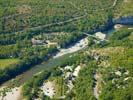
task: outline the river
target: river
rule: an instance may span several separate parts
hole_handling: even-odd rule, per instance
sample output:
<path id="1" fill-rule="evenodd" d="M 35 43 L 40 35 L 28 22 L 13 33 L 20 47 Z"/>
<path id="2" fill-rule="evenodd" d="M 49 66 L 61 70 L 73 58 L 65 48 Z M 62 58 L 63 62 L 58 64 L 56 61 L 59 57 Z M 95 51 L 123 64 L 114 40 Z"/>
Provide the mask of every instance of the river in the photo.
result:
<path id="1" fill-rule="evenodd" d="M 40 64 L 33 67 L 27 71 L 15 77 L 15 78 L 8 81 L 1 85 L 0 87 L 5 86 L 7 86 L 14 82 L 14 80 L 16 81 L 18 85 L 21 85 L 25 82 L 33 77 L 33 75 L 34 75 L 40 72 L 45 69 L 49 69 L 57 66 L 61 64 L 62 60 L 68 59 L 69 56 L 70 58 L 71 53 L 78 52 L 76 51 L 82 50 L 82 49 L 87 47 L 87 37 L 86 37 L 82 39 L 73 45 L 68 48 L 64 49 L 60 49 L 60 51 L 52 58 L 46 62 L 47 61 L 45 61 Z M 107 30 L 109 31 L 103 32 L 107 34 L 107 36 L 113 32 L 117 31 L 113 28 L 111 29 Z"/>
<path id="2" fill-rule="evenodd" d="M 34 77 L 32 76 L 40 72 L 45 69 L 49 69 L 57 66 L 61 64 L 62 60 L 69 59 L 67 58 L 71 56 L 71 53 L 77 52 L 78 51 L 86 47 L 87 47 L 87 37 L 86 37 L 80 40 L 76 43 L 68 48 L 64 49 L 60 49 L 58 53 L 49 60 L 47 62 L 45 61 L 40 64 L 33 67 L 27 71 L 15 77 L 15 78 L 8 81 L 1 85 L 2 88 L 2 86 L 6 86 L 10 85 L 10 84 L 15 82 L 15 85 L 17 81 L 17 85 L 21 85 L 26 81 L 30 79 L 32 78 L 30 77 Z"/>

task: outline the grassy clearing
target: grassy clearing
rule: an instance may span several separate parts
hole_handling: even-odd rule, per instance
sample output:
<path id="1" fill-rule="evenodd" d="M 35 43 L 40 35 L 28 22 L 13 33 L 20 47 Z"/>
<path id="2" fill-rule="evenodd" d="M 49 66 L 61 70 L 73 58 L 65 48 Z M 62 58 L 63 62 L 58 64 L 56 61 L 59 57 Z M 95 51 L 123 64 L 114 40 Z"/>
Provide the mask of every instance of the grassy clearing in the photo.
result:
<path id="1" fill-rule="evenodd" d="M 7 67 L 12 64 L 15 64 L 19 62 L 19 59 L 0 59 L 0 69 L 3 68 Z"/>

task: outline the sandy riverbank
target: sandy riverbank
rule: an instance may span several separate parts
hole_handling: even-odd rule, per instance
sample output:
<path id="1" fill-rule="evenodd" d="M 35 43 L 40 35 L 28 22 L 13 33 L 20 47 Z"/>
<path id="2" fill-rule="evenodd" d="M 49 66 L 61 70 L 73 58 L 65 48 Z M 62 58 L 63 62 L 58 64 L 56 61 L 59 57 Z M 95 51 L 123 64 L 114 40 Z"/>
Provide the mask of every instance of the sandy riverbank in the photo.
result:
<path id="1" fill-rule="evenodd" d="M 84 48 L 88 45 L 88 40 L 89 39 L 85 38 L 81 40 L 74 45 L 68 48 L 64 49 L 60 49 L 60 52 L 56 54 L 53 58 L 56 58 L 62 56 L 66 54 L 75 52 L 80 50 Z"/>
<path id="2" fill-rule="evenodd" d="M 6 92 L 6 95 L 4 96 L 0 96 L 0 100 L 20 100 L 21 94 L 21 87 L 16 87 L 10 90 L 11 91 Z M 3 87 L 2 89 L 4 89 Z"/>

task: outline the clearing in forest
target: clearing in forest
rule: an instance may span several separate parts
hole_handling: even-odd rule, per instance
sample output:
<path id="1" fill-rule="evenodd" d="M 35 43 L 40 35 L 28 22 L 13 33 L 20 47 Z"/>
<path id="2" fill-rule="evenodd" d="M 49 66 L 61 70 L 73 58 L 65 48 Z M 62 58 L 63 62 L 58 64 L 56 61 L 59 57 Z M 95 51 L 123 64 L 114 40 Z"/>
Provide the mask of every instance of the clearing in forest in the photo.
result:
<path id="1" fill-rule="evenodd" d="M 0 69 L 3 68 L 8 67 L 10 65 L 15 64 L 19 62 L 19 59 L 0 59 Z"/>

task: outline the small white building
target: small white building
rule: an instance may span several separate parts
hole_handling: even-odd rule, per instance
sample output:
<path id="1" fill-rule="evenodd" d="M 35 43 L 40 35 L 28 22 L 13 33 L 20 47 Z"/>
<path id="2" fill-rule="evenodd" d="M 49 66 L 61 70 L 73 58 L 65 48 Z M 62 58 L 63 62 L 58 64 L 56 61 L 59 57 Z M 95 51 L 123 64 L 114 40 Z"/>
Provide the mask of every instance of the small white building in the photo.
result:
<path id="1" fill-rule="evenodd" d="M 58 43 L 56 42 L 52 42 L 48 40 L 46 40 L 47 45 L 48 47 L 53 46 L 58 46 Z"/>
<path id="2" fill-rule="evenodd" d="M 33 45 L 40 45 L 44 44 L 44 41 L 42 40 L 38 40 L 34 38 L 33 37 L 31 41 Z"/>
<path id="3" fill-rule="evenodd" d="M 73 66 L 66 66 L 64 69 L 66 70 L 73 71 L 73 68 L 72 70 Z"/>
<path id="4" fill-rule="evenodd" d="M 100 39 L 104 40 L 106 38 L 106 34 L 105 34 L 101 32 L 97 32 L 96 34 L 95 32 L 95 36 Z"/>

